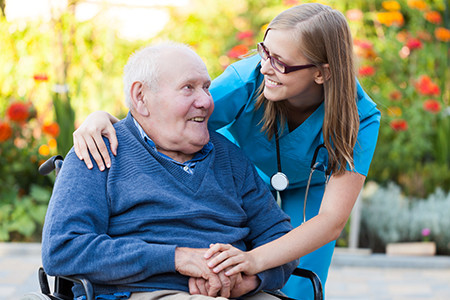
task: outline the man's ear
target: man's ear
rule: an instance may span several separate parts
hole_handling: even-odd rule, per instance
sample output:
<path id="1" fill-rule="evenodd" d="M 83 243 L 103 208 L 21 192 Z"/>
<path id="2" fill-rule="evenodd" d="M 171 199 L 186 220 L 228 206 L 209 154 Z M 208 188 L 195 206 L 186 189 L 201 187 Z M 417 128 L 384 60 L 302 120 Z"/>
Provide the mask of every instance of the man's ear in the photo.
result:
<path id="1" fill-rule="evenodd" d="M 149 111 L 147 107 L 147 101 L 145 91 L 146 88 L 145 84 L 139 81 L 137 81 L 132 84 L 130 93 L 131 95 L 131 102 L 133 108 L 135 112 L 145 117 L 147 117 L 150 115 Z"/>
<path id="2" fill-rule="evenodd" d="M 330 71 L 329 64 L 324 64 L 321 69 L 317 69 L 319 70 L 315 73 L 315 82 L 318 84 L 322 84 L 326 81 L 330 79 L 331 75 Z"/>

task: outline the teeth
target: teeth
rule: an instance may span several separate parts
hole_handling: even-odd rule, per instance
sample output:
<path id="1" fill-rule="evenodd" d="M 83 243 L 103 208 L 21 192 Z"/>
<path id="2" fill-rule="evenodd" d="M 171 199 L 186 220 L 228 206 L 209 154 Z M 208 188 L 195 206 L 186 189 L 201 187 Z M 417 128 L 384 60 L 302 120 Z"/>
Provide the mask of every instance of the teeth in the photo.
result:
<path id="1" fill-rule="evenodd" d="M 266 78 L 267 82 L 272 85 L 280 85 L 281 83 L 276 82 L 270 79 Z"/>
<path id="2" fill-rule="evenodd" d="M 202 122 L 206 119 L 203 117 L 196 117 L 189 119 L 192 121 L 198 122 Z"/>

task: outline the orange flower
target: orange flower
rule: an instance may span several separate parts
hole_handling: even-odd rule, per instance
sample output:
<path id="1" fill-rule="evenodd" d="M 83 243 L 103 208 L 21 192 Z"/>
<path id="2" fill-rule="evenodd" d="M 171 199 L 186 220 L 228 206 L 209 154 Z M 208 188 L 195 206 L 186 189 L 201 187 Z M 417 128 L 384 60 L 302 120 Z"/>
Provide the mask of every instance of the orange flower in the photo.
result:
<path id="1" fill-rule="evenodd" d="M 48 156 L 50 153 L 50 149 L 48 145 L 41 145 L 38 150 L 39 154 L 43 156 Z"/>
<path id="2" fill-rule="evenodd" d="M 49 123 L 45 123 L 42 127 L 43 132 L 50 135 L 51 136 L 55 138 L 58 137 L 58 136 L 60 132 L 60 128 L 58 124 L 59 123 L 53 122 Z"/>
<path id="3" fill-rule="evenodd" d="M 434 33 L 436 38 L 437 39 L 444 42 L 449 42 L 450 40 L 450 30 L 443 27 L 438 27 L 440 28 L 436 28 Z"/>
<path id="4" fill-rule="evenodd" d="M 427 9 L 427 3 L 425 1 L 419 0 L 408 0 L 407 3 L 410 8 L 417 9 L 423 11 Z"/>
<path id="5" fill-rule="evenodd" d="M 419 93 L 423 95 L 429 95 L 431 96 L 440 94 L 440 90 L 437 84 L 433 83 L 428 75 L 424 75 L 420 77 L 418 82 L 416 82 L 416 88 Z"/>
<path id="6" fill-rule="evenodd" d="M 12 135 L 12 129 L 8 123 L 0 121 L 0 142 L 3 142 L 9 139 Z"/>
<path id="7" fill-rule="evenodd" d="M 406 45 L 410 50 L 421 49 L 422 47 L 422 43 L 419 39 L 415 38 L 411 38 L 407 41 Z"/>
<path id="8" fill-rule="evenodd" d="M 431 99 L 427 99 L 429 100 L 424 101 L 423 106 L 424 110 L 425 110 L 432 113 L 436 114 L 437 113 L 441 110 L 441 106 L 439 102 L 437 100 Z"/>
<path id="9" fill-rule="evenodd" d="M 56 139 L 53 138 L 49 139 L 48 144 L 48 145 L 51 150 L 55 150 L 57 147 L 57 143 Z"/>
<path id="10" fill-rule="evenodd" d="M 442 22 L 442 18 L 439 12 L 435 11 L 427 11 L 429 12 L 425 12 L 424 16 L 427 21 L 434 24 L 440 24 Z"/>
<path id="11" fill-rule="evenodd" d="M 406 131 L 408 128 L 408 123 L 403 119 L 395 119 L 390 122 L 390 126 L 393 130 L 398 131 Z"/>
<path id="12" fill-rule="evenodd" d="M 377 19 L 380 23 L 385 25 L 389 27 L 394 25 L 398 26 L 402 26 L 404 23 L 404 19 L 402 14 L 398 11 L 393 11 L 389 12 L 381 12 L 376 14 Z"/>
<path id="13" fill-rule="evenodd" d="M 403 30 L 399 32 L 396 37 L 398 41 L 403 43 L 407 41 L 410 37 L 410 33 L 408 31 L 404 30 Z"/>
<path id="14" fill-rule="evenodd" d="M 41 74 L 35 74 L 33 77 L 34 80 L 39 82 L 40 81 L 48 81 L 48 75 L 44 73 L 39 73 Z"/>
<path id="15" fill-rule="evenodd" d="M 401 9 L 400 4 L 396 1 L 384 1 L 382 2 L 382 6 L 385 10 L 392 11 L 397 11 Z"/>
<path id="16" fill-rule="evenodd" d="M 371 76 L 375 74 L 375 68 L 371 66 L 362 66 L 359 70 L 359 75 L 363 77 L 367 76 Z"/>
<path id="17" fill-rule="evenodd" d="M 402 109 L 400 107 L 396 106 L 393 106 L 388 108 L 388 116 L 395 117 L 400 117 L 402 114 Z"/>
<path id="18" fill-rule="evenodd" d="M 234 46 L 228 53 L 228 56 L 232 58 L 238 58 L 243 55 L 247 54 L 249 51 L 248 47 L 244 45 L 236 45 L 238 46 Z"/>
<path id="19" fill-rule="evenodd" d="M 10 120 L 21 123 L 27 120 L 29 116 L 29 106 L 23 103 L 19 102 L 13 102 L 9 107 L 7 110 L 7 114 Z"/>

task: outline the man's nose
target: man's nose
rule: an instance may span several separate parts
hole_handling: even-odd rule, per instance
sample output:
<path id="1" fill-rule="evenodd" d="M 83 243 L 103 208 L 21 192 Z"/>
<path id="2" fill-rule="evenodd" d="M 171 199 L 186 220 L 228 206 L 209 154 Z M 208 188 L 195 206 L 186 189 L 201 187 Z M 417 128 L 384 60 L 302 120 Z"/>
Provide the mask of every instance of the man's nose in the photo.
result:
<path id="1" fill-rule="evenodd" d="M 201 89 L 197 95 L 195 103 L 196 107 L 201 108 L 209 109 L 212 103 L 213 102 L 212 97 L 208 90 Z"/>

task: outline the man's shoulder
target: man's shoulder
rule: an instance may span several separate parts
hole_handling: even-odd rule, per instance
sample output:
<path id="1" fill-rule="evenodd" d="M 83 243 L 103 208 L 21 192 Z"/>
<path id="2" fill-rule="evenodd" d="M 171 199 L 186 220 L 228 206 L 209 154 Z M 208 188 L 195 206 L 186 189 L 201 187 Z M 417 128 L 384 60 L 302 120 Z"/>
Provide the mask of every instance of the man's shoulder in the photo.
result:
<path id="1" fill-rule="evenodd" d="M 226 156 L 230 158 L 228 161 L 233 165 L 236 165 L 236 162 L 238 162 L 237 165 L 241 167 L 245 165 L 246 162 L 250 163 L 247 157 L 242 149 L 238 146 L 229 140 L 221 134 L 214 131 L 210 131 L 210 140 L 214 146 L 216 153 L 216 159 L 220 159 L 225 158 L 222 156 Z"/>

